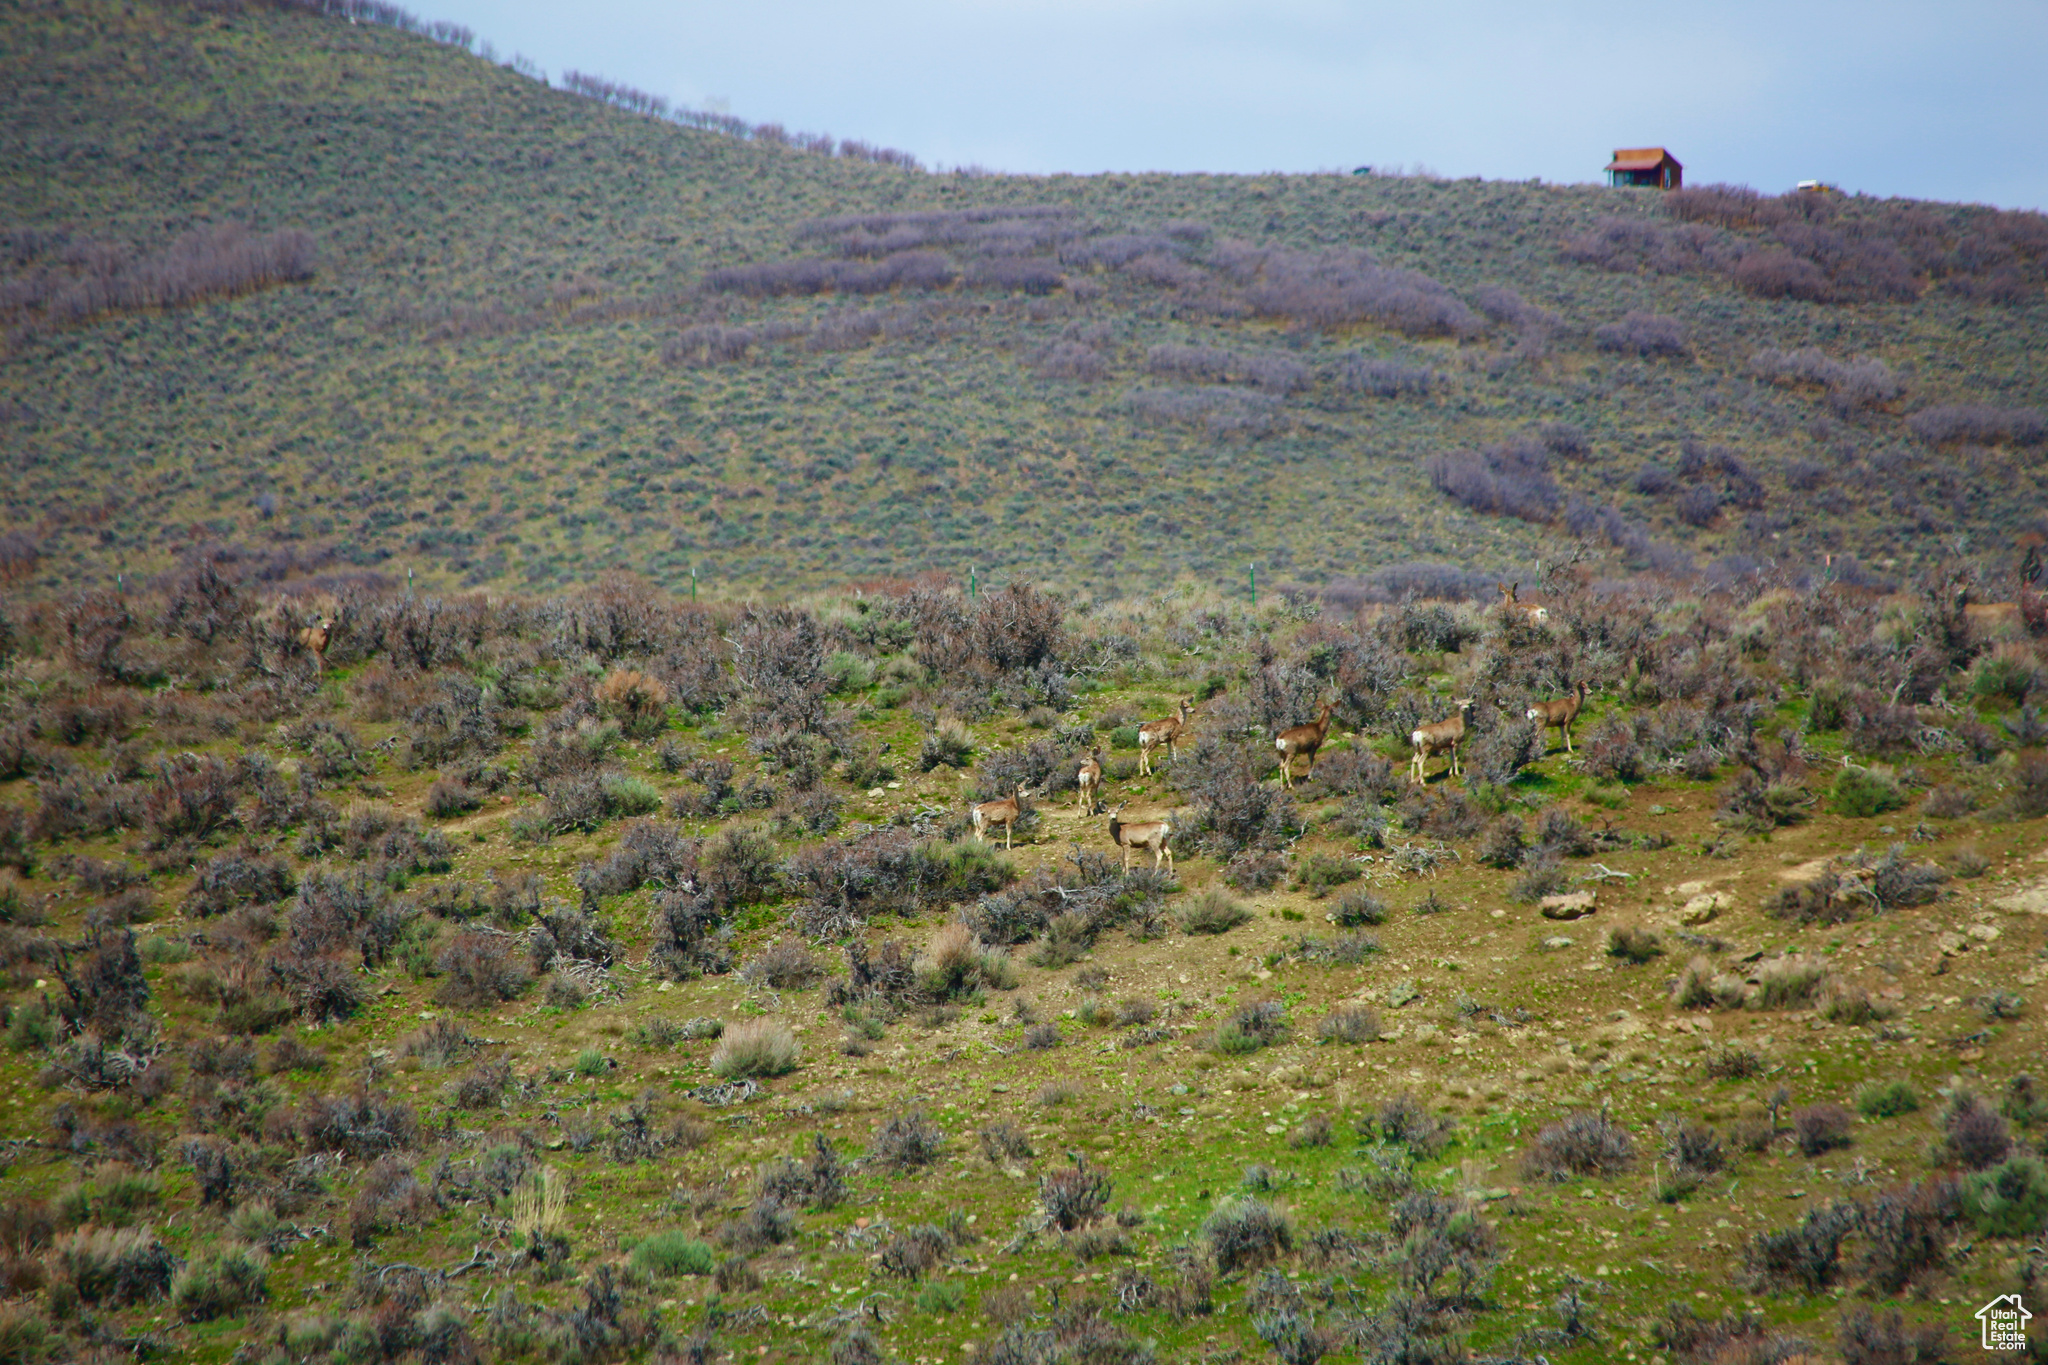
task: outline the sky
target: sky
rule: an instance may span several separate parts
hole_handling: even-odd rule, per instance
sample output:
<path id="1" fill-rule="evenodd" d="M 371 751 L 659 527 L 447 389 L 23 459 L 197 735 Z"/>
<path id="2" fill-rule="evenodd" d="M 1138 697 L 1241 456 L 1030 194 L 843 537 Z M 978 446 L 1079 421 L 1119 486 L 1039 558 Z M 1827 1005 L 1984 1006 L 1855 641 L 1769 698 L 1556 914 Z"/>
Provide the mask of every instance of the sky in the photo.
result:
<path id="1" fill-rule="evenodd" d="M 1347 171 L 1362 164 L 1504 180 L 1595 181 L 1614 147 L 1664 145 L 1684 164 L 1687 183 L 1742 183 L 1772 193 L 1818 178 L 1848 191 L 2043 209 L 2048 195 L 2048 0 L 1962 0 L 1955 4 L 1730 0 L 1682 5 L 1570 0 L 1544 5 L 1487 0 L 1397 4 L 1307 0 L 875 0 L 725 0 L 410 0 L 421 17 L 465 23 L 504 60 L 522 54 L 552 76 L 571 69 L 606 77 L 688 106 L 909 151 L 930 167 L 976 166 L 1015 173 Z"/>

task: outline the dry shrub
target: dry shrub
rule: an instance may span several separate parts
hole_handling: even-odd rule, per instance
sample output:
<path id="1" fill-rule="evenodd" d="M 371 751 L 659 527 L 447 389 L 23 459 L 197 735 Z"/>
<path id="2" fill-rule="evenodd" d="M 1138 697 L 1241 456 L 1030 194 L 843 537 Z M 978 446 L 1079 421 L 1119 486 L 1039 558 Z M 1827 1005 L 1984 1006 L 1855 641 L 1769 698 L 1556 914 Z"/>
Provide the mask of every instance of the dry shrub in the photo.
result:
<path id="1" fill-rule="evenodd" d="M 1808 1156 L 1816 1156 L 1833 1149 L 1850 1145 L 1854 1115 L 1846 1107 L 1831 1103 L 1819 1103 L 1795 1109 L 1791 1115 L 1795 1139 L 1802 1153 Z"/>
<path id="2" fill-rule="evenodd" d="M 1077 1156 L 1071 1169 L 1054 1170 L 1041 1178 L 1039 1191 L 1040 1203 L 1048 1223 L 1062 1231 L 1072 1231 L 1093 1223 L 1105 1215 L 1113 1184 L 1106 1173 L 1088 1168 L 1084 1159 Z"/>
<path id="3" fill-rule="evenodd" d="M 1218 1273 L 1229 1274 L 1240 1268 L 1256 1268 L 1275 1259 L 1293 1247 L 1292 1227 L 1286 1216 L 1261 1199 L 1242 1197 L 1228 1200 L 1216 1208 L 1204 1221 L 1201 1231 L 1209 1243 Z"/>
<path id="4" fill-rule="evenodd" d="M 956 920 L 943 925 L 912 965 L 920 991 L 934 1000 L 950 1000 L 972 995 L 985 987 L 1007 989 L 1017 982 L 1006 952 L 985 946 L 965 924 Z"/>
<path id="5" fill-rule="evenodd" d="M 824 963 L 801 942 L 776 939 L 741 967 L 739 976 L 751 986 L 766 986 L 773 989 L 798 989 L 809 985 L 825 974 Z"/>
<path id="6" fill-rule="evenodd" d="M 1523 1162 L 1531 1177 L 1561 1182 L 1575 1178 L 1614 1175 L 1626 1170 L 1633 1161 L 1633 1143 L 1628 1133 L 1605 1115 L 1584 1110 L 1542 1128 L 1531 1143 Z"/>
<path id="7" fill-rule="evenodd" d="M 1966 1092 L 1957 1092 L 1942 1117 L 1943 1136 L 1937 1148 L 1937 1159 L 1971 1170 L 1982 1170 L 2004 1161 L 2011 1151 L 2011 1133 L 2007 1121 L 1980 1098 Z"/>
<path id="8" fill-rule="evenodd" d="M 351 1245 L 360 1248 L 370 1246 L 379 1234 L 416 1226 L 427 1218 L 434 1208 L 434 1202 L 415 1176 L 410 1162 L 396 1155 L 386 1155 L 372 1166 L 350 1204 L 349 1215 Z"/>
<path id="9" fill-rule="evenodd" d="M 56 1241 L 49 1256 L 50 1264 L 60 1282 L 79 1300 L 89 1304 L 125 1305 L 143 1302 L 167 1294 L 175 1268 L 175 1257 L 147 1225 L 129 1229 L 83 1228 Z"/>
<path id="10" fill-rule="evenodd" d="M 632 738 L 647 738 L 660 732 L 667 724 L 666 710 L 670 699 L 669 689 L 658 679 L 638 670 L 617 669 L 606 676 L 596 690 L 597 700 L 606 713 L 616 717 L 625 733 Z"/>
<path id="11" fill-rule="evenodd" d="M 360 1161 L 414 1146 L 420 1134 L 419 1118 L 411 1106 L 394 1100 L 386 1093 L 362 1090 L 348 1096 L 308 1094 L 290 1114 L 274 1113 L 265 1128 L 276 1133 L 295 1132 L 304 1144 L 315 1151 L 339 1151 Z"/>
<path id="12" fill-rule="evenodd" d="M 776 1018 L 763 1018 L 736 1024 L 726 1030 L 711 1055 L 708 1065 L 714 1074 L 729 1078 L 782 1075 L 796 1069 L 802 1048 L 787 1023 Z"/>
<path id="13" fill-rule="evenodd" d="M 1857 1306 L 1844 1315 L 1838 1326 L 1837 1343 L 1846 1365 L 1938 1365 L 1951 1358 L 1947 1348 L 1948 1329 L 1936 1324 L 1908 1325 L 1897 1308 L 1876 1315 L 1867 1307 Z"/>
<path id="14" fill-rule="evenodd" d="M 456 934 L 437 956 L 435 966 L 444 978 L 435 995 L 439 1003 L 457 1007 L 481 1007 L 515 999 L 524 992 L 533 977 L 514 938 L 503 933 L 484 929 L 469 929 Z"/>
<path id="15" fill-rule="evenodd" d="M 1764 964 L 1758 970 L 1756 987 L 1748 1002 L 1754 1009 L 1793 1009 L 1805 1007 L 1816 999 L 1829 979 L 1829 973 L 1824 960 L 1792 953 Z"/>
<path id="16" fill-rule="evenodd" d="M 917 1169 L 937 1161 L 943 1153 L 946 1141 L 944 1133 L 926 1117 L 922 1110 L 913 1110 L 888 1117 L 876 1130 L 870 1155 L 880 1165 L 900 1171 Z"/>
<path id="17" fill-rule="evenodd" d="M 1380 1019 L 1376 1011 L 1364 1005 L 1346 1005 L 1335 1008 L 1321 1022 L 1318 1028 L 1318 1036 L 1327 1041 L 1357 1044 L 1373 1041 L 1380 1036 Z"/>
<path id="18" fill-rule="evenodd" d="M 207 862 L 183 905 L 186 912 L 204 916 L 220 915 L 240 905 L 277 903 L 292 894 L 296 884 L 289 865 L 281 858 L 246 847 L 223 852 Z"/>

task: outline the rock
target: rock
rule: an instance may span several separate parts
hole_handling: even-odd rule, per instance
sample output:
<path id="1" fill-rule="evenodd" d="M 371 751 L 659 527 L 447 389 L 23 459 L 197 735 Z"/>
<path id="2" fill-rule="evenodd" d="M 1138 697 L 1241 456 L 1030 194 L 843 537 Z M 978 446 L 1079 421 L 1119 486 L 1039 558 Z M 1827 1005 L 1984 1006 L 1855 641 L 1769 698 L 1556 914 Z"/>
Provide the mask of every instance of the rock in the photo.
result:
<path id="1" fill-rule="evenodd" d="M 1420 998 L 1421 992 L 1412 982 L 1403 981 L 1387 987 L 1384 993 L 1385 1003 L 1391 1008 L 1399 1008 Z"/>
<path id="2" fill-rule="evenodd" d="M 1577 920 L 1593 913 L 1596 908 L 1594 891 L 1588 890 L 1543 897 L 1539 903 L 1539 912 L 1546 919 L 1565 921 Z"/>
<path id="3" fill-rule="evenodd" d="M 1936 945 L 1943 956 L 1956 956 L 1966 951 L 1969 945 L 1968 940 L 1961 934 L 1950 931 L 1939 935 L 1936 940 Z"/>
<path id="4" fill-rule="evenodd" d="M 1826 857 L 1811 860 L 1783 870 L 1777 874 L 1779 880 L 1790 885 L 1801 886 L 1810 884 L 1815 881 L 1831 867 L 1832 859 Z"/>
<path id="5" fill-rule="evenodd" d="M 1558 951 L 1571 947 L 1575 941 L 1569 936 L 1563 935 L 1554 935 L 1545 938 L 1541 941 L 1541 945 L 1545 950 Z"/>
<path id="6" fill-rule="evenodd" d="M 1703 925 L 1716 919 L 1722 912 L 1733 908 L 1735 902 L 1733 896 L 1725 890 L 1692 895 L 1678 911 L 1675 918 L 1679 924 L 1687 926 Z"/>
<path id="7" fill-rule="evenodd" d="M 1990 943 L 1995 941 L 2001 936 L 2001 932 L 1995 925 L 1979 923 L 1967 927 L 1964 932 L 1973 938 L 1985 943 Z"/>
<path id="8" fill-rule="evenodd" d="M 1992 905 L 2009 911 L 2048 916 L 2048 880 L 2042 880 L 2022 888 L 2010 895 L 1994 900 Z"/>

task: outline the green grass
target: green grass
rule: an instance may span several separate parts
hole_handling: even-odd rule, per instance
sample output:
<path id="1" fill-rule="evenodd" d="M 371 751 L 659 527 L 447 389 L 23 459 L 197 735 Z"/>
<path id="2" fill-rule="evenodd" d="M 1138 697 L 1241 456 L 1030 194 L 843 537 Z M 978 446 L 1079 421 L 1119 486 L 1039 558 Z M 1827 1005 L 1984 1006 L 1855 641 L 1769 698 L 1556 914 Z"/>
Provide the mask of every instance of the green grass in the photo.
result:
<path id="1" fill-rule="evenodd" d="M 677 1230 L 656 1232 L 633 1248 L 628 1259 L 630 1264 L 660 1278 L 670 1279 L 686 1275 L 709 1275 L 716 1266 L 716 1255 L 710 1246 Z"/>

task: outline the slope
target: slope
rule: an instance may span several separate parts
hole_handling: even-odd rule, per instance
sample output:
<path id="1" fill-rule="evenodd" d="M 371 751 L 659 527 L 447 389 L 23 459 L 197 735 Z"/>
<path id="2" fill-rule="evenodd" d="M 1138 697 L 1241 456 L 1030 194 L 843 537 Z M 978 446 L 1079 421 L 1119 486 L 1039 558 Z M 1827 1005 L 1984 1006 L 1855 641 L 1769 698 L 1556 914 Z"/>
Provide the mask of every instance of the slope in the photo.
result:
<path id="1" fill-rule="evenodd" d="M 689 129 L 566 93 L 414 33 L 297 12 L 87 4 L 17 12 L 4 62 L 8 354 L 0 364 L 9 571 L 48 588 L 155 570 L 193 542 L 226 546 L 276 576 L 352 567 L 453 585 L 556 586 L 611 568 L 769 591 L 938 569 L 1029 576 L 1104 592 L 1135 578 L 1239 578 L 1252 560 L 1274 579 L 1319 584 L 1413 558 L 1510 569 L 1577 541 L 1635 568 L 1850 556 L 1909 564 L 1966 539 L 1996 557 L 2043 503 L 2039 464 L 2044 237 L 2040 216 L 1894 202 L 1695 198 L 1682 217 L 1657 196 L 1579 187 L 1339 176 L 941 176 Z"/>

